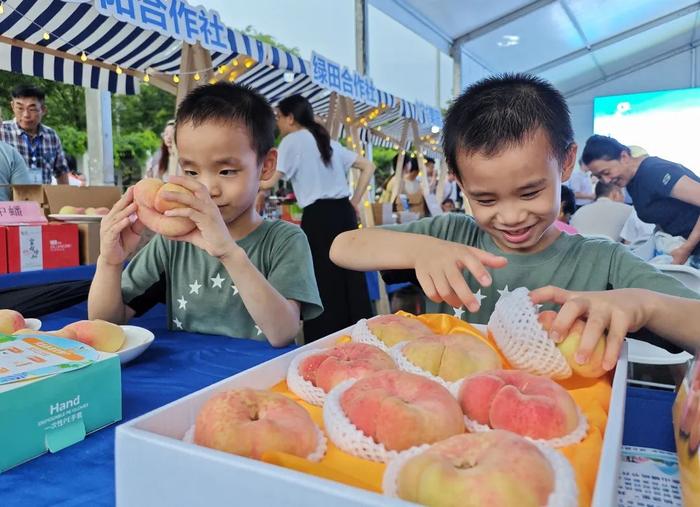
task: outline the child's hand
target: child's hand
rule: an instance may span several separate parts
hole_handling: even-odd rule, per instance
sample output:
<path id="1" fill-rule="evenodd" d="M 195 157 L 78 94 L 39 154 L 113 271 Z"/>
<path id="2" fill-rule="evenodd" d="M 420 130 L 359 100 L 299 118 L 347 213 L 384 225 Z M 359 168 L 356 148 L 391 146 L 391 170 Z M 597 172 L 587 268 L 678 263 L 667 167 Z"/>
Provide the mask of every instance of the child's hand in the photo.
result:
<path id="1" fill-rule="evenodd" d="M 468 270 L 482 286 L 490 286 L 492 279 L 485 266 L 496 268 L 504 267 L 508 263 L 506 259 L 481 250 L 456 243 L 435 239 L 435 241 L 426 241 L 425 246 L 418 249 L 414 254 L 414 266 L 417 278 L 426 295 L 434 302 L 445 302 L 451 306 L 456 308 L 464 306 L 471 312 L 477 311 L 480 305 L 464 278 L 463 270 Z"/>
<path id="2" fill-rule="evenodd" d="M 562 341 L 578 317 L 584 318 L 586 323 L 575 358 L 581 365 L 587 362 L 598 341 L 607 329 L 607 337 L 603 365 L 606 370 L 611 370 L 616 364 L 624 338 L 629 331 L 634 332 L 645 326 L 651 315 L 647 299 L 646 291 L 639 289 L 623 289 L 594 292 L 574 292 L 551 286 L 547 286 L 530 292 L 530 298 L 534 304 L 551 302 L 562 306 L 550 329 L 550 336 L 556 342 Z"/>
<path id="3" fill-rule="evenodd" d="M 136 212 L 137 206 L 133 199 L 133 187 L 129 187 L 122 197 L 112 208 L 109 213 L 102 218 L 100 228 L 100 259 L 108 264 L 121 266 L 138 245 L 144 226 L 138 219 L 132 222 L 131 216 Z"/>
<path id="4" fill-rule="evenodd" d="M 191 191 L 192 195 L 179 192 L 162 192 L 162 198 L 180 203 L 187 207 L 169 210 L 164 213 L 166 216 L 190 218 L 197 226 L 193 231 L 182 236 L 168 238 L 173 240 L 189 242 L 204 250 L 210 255 L 221 259 L 239 248 L 232 238 L 217 206 L 212 199 L 206 186 L 191 178 L 179 176 L 170 176 L 169 182 L 179 185 Z"/>

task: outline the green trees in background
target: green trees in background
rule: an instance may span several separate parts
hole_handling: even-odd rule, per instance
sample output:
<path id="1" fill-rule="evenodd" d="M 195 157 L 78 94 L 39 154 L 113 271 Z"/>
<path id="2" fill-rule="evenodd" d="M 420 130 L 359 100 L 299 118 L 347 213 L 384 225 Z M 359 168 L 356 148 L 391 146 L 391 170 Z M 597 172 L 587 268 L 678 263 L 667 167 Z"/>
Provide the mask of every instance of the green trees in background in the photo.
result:
<path id="1" fill-rule="evenodd" d="M 121 174 L 123 183 L 128 184 L 137 180 L 149 155 L 160 146 L 160 134 L 168 120 L 174 116 L 175 106 L 175 97 L 157 88 L 141 83 L 139 94 L 131 96 L 119 95 L 112 95 L 113 136 L 115 169 Z M 44 120 L 45 124 L 55 129 L 61 138 L 64 150 L 78 159 L 87 151 L 87 141 L 84 88 L 80 87 L 8 72 L 0 71 L 0 112 L 4 120 L 14 117 L 10 108 L 11 92 L 14 87 L 20 84 L 30 84 L 38 87 L 46 92 L 46 104 L 48 113 Z"/>

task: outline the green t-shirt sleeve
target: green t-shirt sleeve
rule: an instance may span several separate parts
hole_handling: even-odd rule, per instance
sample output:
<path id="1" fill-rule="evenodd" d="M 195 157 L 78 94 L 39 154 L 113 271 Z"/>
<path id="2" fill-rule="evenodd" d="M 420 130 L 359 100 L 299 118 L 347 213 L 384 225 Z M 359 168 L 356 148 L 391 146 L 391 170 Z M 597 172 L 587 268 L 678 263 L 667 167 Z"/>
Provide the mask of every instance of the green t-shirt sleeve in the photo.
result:
<path id="1" fill-rule="evenodd" d="M 167 250 L 166 241 L 161 235 L 156 235 L 139 251 L 129 263 L 123 272 L 121 281 L 122 287 L 122 296 L 124 303 L 128 305 L 134 298 L 140 296 L 156 283 L 164 276 L 167 269 Z"/>
<path id="2" fill-rule="evenodd" d="M 306 236 L 302 230 L 297 227 L 289 227 L 274 243 L 271 253 L 270 264 L 270 269 L 267 275 L 268 282 L 282 295 L 288 299 L 298 301 L 301 305 L 301 315 L 303 321 L 315 318 L 323 312 L 323 308 L 316 283 L 310 248 Z"/>
<path id="3" fill-rule="evenodd" d="M 429 236 L 470 246 L 478 246 L 478 227 L 472 217 L 455 213 L 448 213 L 434 217 L 426 218 L 405 224 L 391 225 L 383 226 L 382 228 L 393 231 L 427 235 Z"/>
<path id="4" fill-rule="evenodd" d="M 693 299 L 700 299 L 700 294 L 688 288 L 677 279 L 659 271 L 652 265 L 631 253 L 623 245 L 617 244 L 613 252 L 610 273 L 611 273 L 610 282 L 613 289 L 630 288 L 642 288 L 665 294 Z"/>

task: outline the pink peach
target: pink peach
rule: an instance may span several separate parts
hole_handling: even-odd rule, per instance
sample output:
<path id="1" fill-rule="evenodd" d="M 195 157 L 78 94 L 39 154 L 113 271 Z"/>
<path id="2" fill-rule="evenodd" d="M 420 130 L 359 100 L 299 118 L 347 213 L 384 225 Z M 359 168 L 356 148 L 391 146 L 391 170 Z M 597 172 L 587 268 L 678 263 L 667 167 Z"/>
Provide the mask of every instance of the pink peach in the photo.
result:
<path id="1" fill-rule="evenodd" d="M 278 393 L 242 388 L 219 393 L 207 401 L 201 409 L 196 419 L 194 440 L 197 444 L 237 455 L 260 459 L 263 454 L 269 452 L 282 452 L 305 458 L 314 452 L 319 444 L 316 426 L 308 413 L 294 401 Z"/>
<path id="2" fill-rule="evenodd" d="M 344 392 L 340 399 L 341 406 L 348 419 L 362 432 L 389 450 L 401 451 L 417 445 L 432 443 L 463 432 L 464 426 L 461 410 L 458 404 L 446 388 L 433 381 L 421 376 L 397 370 L 383 370 L 369 375 L 359 380 Z"/>
<path id="3" fill-rule="evenodd" d="M 120 326 L 103 320 L 96 319 L 79 321 L 68 325 L 58 332 L 58 336 L 63 336 L 71 338 L 86 344 L 99 351 L 108 352 L 117 352 L 123 345 L 126 338 L 124 331 Z M 75 337 L 72 337 L 73 333 Z"/>
<path id="4" fill-rule="evenodd" d="M 137 214 L 141 222 L 149 229 L 156 233 L 171 237 L 176 237 L 184 235 L 190 232 L 195 228 L 195 224 L 189 218 L 181 217 L 169 217 L 162 214 L 165 210 L 183 206 L 172 201 L 167 201 L 158 195 L 162 189 L 171 191 L 190 192 L 182 187 L 172 184 L 164 184 L 161 180 L 153 178 L 147 178 L 138 182 L 134 187 L 134 200 L 137 205 Z"/>
<path id="5" fill-rule="evenodd" d="M 394 362 L 386 352 L 374 346 L 361 343 L 345 343 L 306 358 L 301 362 L 299 368 L 304 379 L 327 392 L 343 381 L 349 379 L 358 379 L 377 371 L 396 368 Z"/>
<path id="6" fill-rule="evenodd" d="M 568 435 L 578 426 L 579 418 L 577 407 L 572 397 L 565 389 L 549 378 L 536 376 L 525 372 L 512 370 L 496 370 L 475 375 L 465 379 L 459 391 L 458 400 L 465 415 L 472 420 L 495 429 L 503 429 L 525 436 L 537 439 L 552 439 Z"/>
<path id="7" fill-rule="evenodd" d="M 2 309 L 0 312 L 0 334 L 10 335 L 16 331 L 27 327 L 25 320 L 21 313 L 8 309 Z"/>
<path id="8" fill-rule="evenodd" d="M 534 444 L 521 437 L 505 431 L 456 435 L 433 445 L 426 451 L 408 460 L 399 471 L 397 482 L 397 493 L 400 498 L 423 505 L 435 506 L 526 507 L 540 507 L 548 504 L 548 499 L 555 486 L 555 473 L 549 461 Z"/>

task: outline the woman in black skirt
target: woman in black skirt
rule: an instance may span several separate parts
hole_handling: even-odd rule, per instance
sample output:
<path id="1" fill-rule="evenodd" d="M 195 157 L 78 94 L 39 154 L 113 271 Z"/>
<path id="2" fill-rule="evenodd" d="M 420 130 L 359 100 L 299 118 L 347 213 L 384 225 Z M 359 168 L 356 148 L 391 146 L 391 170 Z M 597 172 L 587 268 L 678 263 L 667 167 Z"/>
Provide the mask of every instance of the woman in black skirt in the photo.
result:
<path id="1" fill-rule="evenodd" d="M 277 172 L 273 178 L 264 182 L 264 187 L 270 188 L 281 178 L 290 181 L 298 203 L 303 208 L 302 227 L 308 238 L 312 254 L 316 279 L 324 309 L 322 316 L 304 323 L 304 336 L 307 343 L 353 324 L 359 319 L 370 317 L 372 312 L 364 273 L 346 270 L 334 265 L 329 258 L 330 247 L 337 234 L 358 228 L 356 210 L 375 168 L 372 163 L 331 139 L 326 129 L 315 121 L 312 108 L 308 100 L 300 95 L 293 95 L 282 100 L 277 106 L 277 123 L 283 139 L 279 147 Z M 348 182 L 348 172 L 351 166 L 362 171 L 352 198 Z"/>

